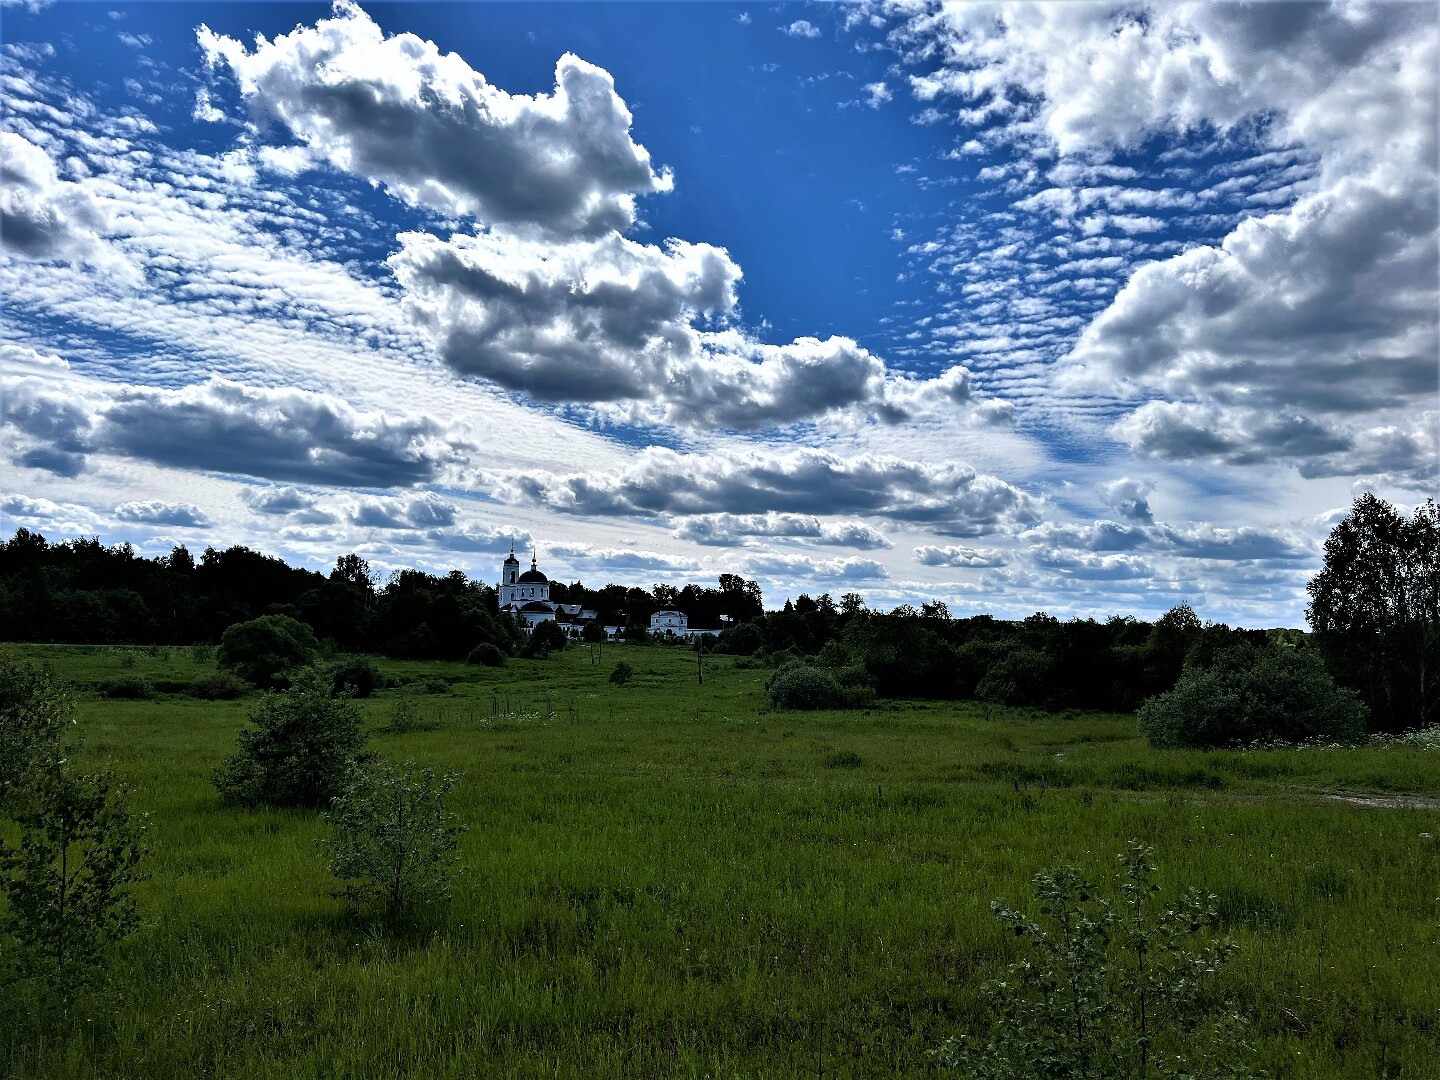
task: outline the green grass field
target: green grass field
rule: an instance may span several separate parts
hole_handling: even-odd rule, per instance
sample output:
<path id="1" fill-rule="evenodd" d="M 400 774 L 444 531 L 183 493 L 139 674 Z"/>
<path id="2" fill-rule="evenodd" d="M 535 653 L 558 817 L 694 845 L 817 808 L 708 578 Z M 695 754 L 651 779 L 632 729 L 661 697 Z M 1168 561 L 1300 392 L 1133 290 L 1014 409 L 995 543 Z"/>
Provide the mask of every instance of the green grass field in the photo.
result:
<path id="1" fill-rule="evenodd" d="M 324 829 L 314 813 L 222 809 L 207 776 L 232 747 L 249 703 L 189 700 L 106 701 L 84 688 L 125 673 L 181 681 L 211 670 L 184 651 L 12 647 L 81 687 L 82 761 L 112 766 L 134 788 L 134 806 L 149 813 L 149 879 L 137 890 L 143 925 L 115 954 L 112 1003 L 49 1042 L 24 1023 L 0 1024 L 0 1077 L 855 1077 L 931 1075 L 930 1048 L 980 1021 L 980 984 L 1014 954 L 988 912 L 991 899 L 1027 900 L 1031 875 L 1060 858 L 1105 877 L 1129 838 L 1154 845 L 1166 892 L 1191 884 L 1217 893 L 1225 927 L 1241 947 L 1224 976 L 1253 1023 L 1259 1065 L 1274 1077 L 1440 1077 L 1440 811 L 1425 804 L 1361 806 L 1328 797 L 1337 792 L 1440 797 L 1440 749 L 1410 747 L 1202 753 L 1150 751 L 1129 716 L 1028 714 L 963 703 L 890 702 L 866 712 L 772 714 L 763 709 L 764 672 L 712 657 L 697 687 L 694 654 L 679 649 L 607 647 L 601 667 L 582 648 L 500 669 L 381 661 L 390 676 L 451 679 L 451 692 L 416 696 L 425 729 L 401 736 L 382 731 L 396 690 L 364 702 L 379 754 L 464 772 L 450 803 L 469 830 L 461 840 L 466 871 L 444 924 L 401 939 L 346 921 L 315 841 Z M 623 657 L 637 674 L 623 690 L 608 684 L 609 667 Z"/>

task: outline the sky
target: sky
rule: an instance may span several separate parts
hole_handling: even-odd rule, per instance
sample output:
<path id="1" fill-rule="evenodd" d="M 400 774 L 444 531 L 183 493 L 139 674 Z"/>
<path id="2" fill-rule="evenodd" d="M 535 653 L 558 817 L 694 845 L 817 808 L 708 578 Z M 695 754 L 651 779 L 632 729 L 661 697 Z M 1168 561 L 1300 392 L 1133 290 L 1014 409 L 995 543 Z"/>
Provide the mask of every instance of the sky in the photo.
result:
<path id="1" fill-rule="evenodd" d="M 353 550 L 382 575 L 407 566 L 494 581 L 512 544 L 561 581 L 712 585 L 722 572 L 759 580 L 769 607 L 802 593 L 859 593 L 875 609 L 942 599 L 954 614 L 1151 617 L 1187 602 L 1205 619 L 1249 626 L 1299 626 L 1327 532 L 1364 490 L 1409 508 L 1440 491 L 1439 10 L 1435 4 L 914 3 L 92 4 L 4 1 L 0 11 L 0 529 L 132 543 L 142 555 L 241 543 L 322 571 Z"/>

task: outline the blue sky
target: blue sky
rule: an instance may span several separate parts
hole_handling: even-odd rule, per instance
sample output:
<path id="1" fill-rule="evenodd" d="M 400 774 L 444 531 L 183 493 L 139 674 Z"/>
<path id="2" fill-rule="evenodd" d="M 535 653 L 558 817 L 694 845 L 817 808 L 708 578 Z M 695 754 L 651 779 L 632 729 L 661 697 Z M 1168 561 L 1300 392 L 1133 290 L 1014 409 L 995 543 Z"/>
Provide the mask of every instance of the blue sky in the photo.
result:
<path id="1" fill-rule="evenodd" d="M 760 580 L 770 598 L 857 590 L 877 607 L 941 597 L 957 612 L 1152 615 L 1184 600 L 1206 617 L 1251 625 L 1298 625 L 1326 531 L 1362 489 L 1410 506 L 1437 490 L 1436 13 L 1433 5 L 782 4 L 250 5 L 4 5 L 0 372 L 0 526 L 131 541 L 146 552 L 243 542 L 317 568 L 353 549 L 382 571 L 410 565 L 492 578 L 510 542 L 540 546 L 546 571 L 573 581 L 706 581 L 736 570 Z"/>

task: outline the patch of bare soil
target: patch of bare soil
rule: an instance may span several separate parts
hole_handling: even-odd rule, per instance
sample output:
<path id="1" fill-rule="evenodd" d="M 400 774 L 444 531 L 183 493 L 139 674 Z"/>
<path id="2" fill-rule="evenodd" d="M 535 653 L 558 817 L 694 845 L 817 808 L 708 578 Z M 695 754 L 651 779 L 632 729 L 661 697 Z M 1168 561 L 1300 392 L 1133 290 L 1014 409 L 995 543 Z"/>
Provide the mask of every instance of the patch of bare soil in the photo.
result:
<path id="1" fill-rule="evenodd" d="M 1384 795 L 1338 791 L 1317 793 L 1320 798 L 1360 806 L 1376 808 L 1425 809 L 1440 810 L 1440 798 L 1416 795 Z"/>

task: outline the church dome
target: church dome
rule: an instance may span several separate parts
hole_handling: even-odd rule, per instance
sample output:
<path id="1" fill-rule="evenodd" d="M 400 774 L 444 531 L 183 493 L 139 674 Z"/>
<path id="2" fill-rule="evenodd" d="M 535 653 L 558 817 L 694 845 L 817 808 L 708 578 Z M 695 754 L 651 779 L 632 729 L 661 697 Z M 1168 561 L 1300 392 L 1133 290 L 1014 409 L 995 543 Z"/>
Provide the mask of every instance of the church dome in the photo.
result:
<path id="1" fill-rule="evenodd" d="M 537 600 L 528 602 L 519 609 L 523 612 L 552 612 L 552 604 Z"/>
<path id="2" fill-rule="evenodd" d="M 548 580 L 545 575 L 532 567 L 532 569 L 521 574 L 518 578 L 518 583 L 530 583 L 547 584 Z"/>

